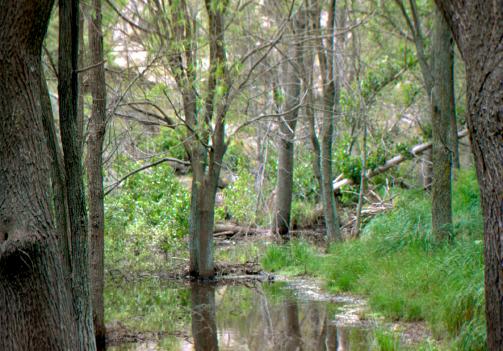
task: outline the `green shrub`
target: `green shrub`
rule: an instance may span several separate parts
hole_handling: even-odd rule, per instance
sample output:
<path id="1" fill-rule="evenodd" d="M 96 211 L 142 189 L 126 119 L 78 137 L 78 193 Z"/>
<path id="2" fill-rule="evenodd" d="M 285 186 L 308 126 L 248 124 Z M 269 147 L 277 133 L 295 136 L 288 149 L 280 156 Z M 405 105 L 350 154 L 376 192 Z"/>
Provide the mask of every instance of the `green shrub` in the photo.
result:
<path id="1" fill-rule="evenodd" d="M 224 200 L 224 210 L 230 213 L 233 220 L 242 225 L 250 225 L 255 223 L 256 219 L 256 205 L 257 197 L 254 189 L 254 177 L 240 161 L 237 167 L 237 176 L 236 180 L 223 190 Z M 221 212 L 218 217 L 221 217 L 218 219 L 223 219 Z"/>
<path id="2" fill-rule="evenodd" d="M 153 254 L 160 251 L 167 251 L 182 244 L 182 239 L 188 234 L 188 215 L 190 211 L 190 195 L 183 185 L 178 182 L 170 166 L 166 164 L 162 164 L 156 167 L 132 176 L 120 188 L 105 198 L 106 227 L 105 246 L 107 263 L 128 262 L 132 264 L 151 263 Z M 140 164 L 129 162 L 121 165 L 125 171 L 138 168 Z"/>

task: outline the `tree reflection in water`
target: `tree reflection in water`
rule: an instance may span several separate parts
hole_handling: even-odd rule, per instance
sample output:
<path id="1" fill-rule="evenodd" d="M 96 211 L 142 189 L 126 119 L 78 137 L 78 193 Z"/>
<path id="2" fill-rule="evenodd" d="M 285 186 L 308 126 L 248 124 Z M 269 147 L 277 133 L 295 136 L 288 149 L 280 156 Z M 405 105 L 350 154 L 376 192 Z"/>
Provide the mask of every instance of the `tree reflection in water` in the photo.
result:
<path id="1" fill-rule="evenodd" d="M 216 322 L 215 301 L 215 286 L 208 284 L 193 283 L 191 286 L 192 318 L 192 331 L 195 351 L 218 351 L 218 342 Z"/>

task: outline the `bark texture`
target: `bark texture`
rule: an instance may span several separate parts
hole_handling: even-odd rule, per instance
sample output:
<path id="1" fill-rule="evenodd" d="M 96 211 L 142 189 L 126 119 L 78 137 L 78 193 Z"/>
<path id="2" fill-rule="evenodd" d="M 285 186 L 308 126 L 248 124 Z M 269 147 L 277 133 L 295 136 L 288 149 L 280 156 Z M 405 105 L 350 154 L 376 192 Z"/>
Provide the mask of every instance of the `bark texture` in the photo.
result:
<path id="1" fill-rule="evenodd" d="M 103 176 L 103 146 L 106 129 L 106 89 L 103 48 L 102 17 L 102 7 L 101 0 L 93 0 L 90 19 L 88 26 L 89 47 L 91 66 L 96 66 L 89 72 L 90 78 L 90 88 L 93 102 L 89 124 L 87 167 L 89 196 L 89 232 L 91 247 L 91 275 L 93 318 L 97 348 L 104 351 L 105 343 L 104 302 L 103 298 L 104 286 L 104 199 Z"/>
<path id="2" fill-rule="evenodd" d="M 452 194 L 451 177 L 452 157 L 450 137 L 450 131 L 451 117 L 454 113 L 451 103 L 454 99 L 451 95 L 453 82 L 451 33 L 441 13 L 437 11 L 435 15 L 433 42 L 432 48 L 434 84 L 432 94 L 432 158 L 433 176 L 431 189 L 432 193 L 432 231 L 438 240 L 448 239 L 452 232 Z"/>
<path id="3" fill-rule="evenodd" d="M 340 94 L 340 77 L 337 73 L 335 56 L 336 54 L 335 34 L 336 28 L 336 10 L 337 4 L 336 0 L 332 0 L 329 13 L 328 24 L 331 35 L 331 39 L 328 49 L 331 55 L 326 52 L 322 40 L 318 52 L 318 56 L 322 73 L 323 89 L 324 115 L 321 130 L 320 163 L 322 183 L 322 200 L 325 219 L 327 242 L 342 240 L 339 220 L 332 188 L 333 176 L 332 148 L 336 113 L 338 106 Z"/>
<path id="4" fill-rule="evenodd" d="M 278 160 L 277 187 L 275 209 L 275 214 L 273 220 L 273 228 L 274 232 L 279 234 L 287 240 L 290 224 L 293 186 L 294 156 L 294 141 L 299 109 L 298 107 L 301 99 L 301 84 L 300 71 L 303 64 L 302 55 L 303 46 L 298 39 L 298 42 L 291 51 L 290 60 L 286 62 L 282 73 L 286 78 L 284 83 L 285 87 L 285 106 L 284 110 L 289 112 L 280 118 L 279 127 L 280 138 L 278 149 Z M 292 33 L 300 38 L 304 31 L 304 16 L 301 12 L 298 17 L 294 19 L 292 26 Z"/>
<path id="5" fill-rule="evenodd" d="M 503 0 L 482 1 L 436 0 L 438 6 L 444 14 L 464 60 L 466 68 L 468 112 L 467 121 L 477 172 L 481 195 L 481 202 L 484 219 L 485 292 L 486 302 L 487 343 L 489 350 L 502 350 L 503 341 L 503 181 L 503 48 Z"/>
<path id="6" fill-rule="evenodd" d="M 61 137 L 63 148 L 66 179 L 66 185 L 71 234 L 71 276 L 73 299 L 73 303 L 77 325 L 78 339 L 80 343 L 78 350 L 95 350 L 95 339 L 93 327 L 90 291 L 89 268 L 89 241 L 87 229 L 87 215 L 84 190 L 82 156 L 82 145 L 79 138 L 78 97 L 79 93 L 78 82 L 79 21 L 79 0 L 59 0 L 59 17 L 60 21 L 59 36 L 58 87 Z"/>
<path id="7" fill-rule="evenodd" d="M 216 97 L 216 89 L 218 85 L 223 86 L 227 91 L 230 86 L 225 47 L 225 28 L 224 19 L 228 4 L 226 0 L 216 3 L 206 0 L 205 4 L 208 17 L 210 52 L 210 68 L 204 114 L 199 114 L 196 107 L 197 95 L 193 86 L 188 86 L 179 78 L 177 83 L 183 91 L 184 111 L 191 141 L 185 144 L 191 159 L 193 177 L 191 193 L 190 232 L 189 248 L 190 252 L 190 273 L 193 277 L 204 280 L 213 278 L 215 274 L 213 255 L 213 233 L 215 198 L 222 162 L 227 146 L 225 140 L 225 118 L 228 107 L 228 92 L 222 97 Z M 191 72 L 187 72 L 187 77 L 192 85 L 194 77 Z M 207 141 L 211 146 L 205 145 Z M 213 122 L 215 127 L 210 127 Z"/>
<path id="8" fill-rule="evenodd" d="M 26 0 L 12 1 L 0 0 L 0 15 L 2 19 L 0 26 L 0 350 L 76 350 L 77 333 L 71 301 L 71 295 L 67 285 L 67 277 L 58 241 L 59 235 L 51 215 L 51 181 L 50 172 L 51 160 L 44 131 L 41 95 L 42 91 L 41 56 L 42 43 L 46 32 L 53 1 L 49 0 Z"/>

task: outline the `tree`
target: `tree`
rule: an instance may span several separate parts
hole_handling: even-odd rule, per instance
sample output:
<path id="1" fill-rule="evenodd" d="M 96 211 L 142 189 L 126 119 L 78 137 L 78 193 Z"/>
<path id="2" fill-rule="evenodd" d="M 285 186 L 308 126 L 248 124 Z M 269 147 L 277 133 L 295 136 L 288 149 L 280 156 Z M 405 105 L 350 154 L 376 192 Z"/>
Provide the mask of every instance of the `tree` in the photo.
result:
<path id="1" fill-rule="evenodd" d="M 441 15 L 436 10 L 433 32 L 433 36 L 430 59 L 426 53 L 425 43 L 419 11 L 415 0 L 409 0 L 411 15 L 410 17 L 402 0 L 394 0 L 400 9 L 410 31 L 416 48 L 416 52 L 423 79 L 423 84 L 431 106 L 432 142 L 432 149 L 430 154 L 431 164 L 427 168 L 427 173 L 425 185 L 432 190 L 432 230 L 437 239 L 443 239 L 449 236 L 452 226 L 451 175 L 453 153 L 457 148 L 457 130 L 451 131 L 451 127 L 456 128 L 455 116 L 454 97 L 453 53 L 450 32 Z"/>
<path id="2" fill-rule="evenodd" d="M 107 121 L 106 110 L 106 89 L 103 46 L 102 17 L 102 7 L 101 0 L 93 0 L 91 14 L 88 26 L 89 49 L 91 58 L 90 85 L 91 94 L 93 99 L 89 124 L 89 129 L 87 159 L 88 188 L 89 196 L 89 232 L 91 248 L 91 274 L 93 319 L 97 345 L 98 349 L 104 349 L 105 343 L 104 304 L 103 298 L 104 284 L 104 202 L 103 175 L 103 147 Z"/>
<path id="3" fill-rule="evenodd" d="M 281 100 L 285 100 L 284 107 L 285 114 L 279 118 L 279 139 L 277 182 L 277 187 L 275 209 L 275 214 L 273 220 L 273 231 L 288 239 L 292 201 L 294 162 L 294 141 L 301 97 L 301 80 L 300 71 L 303 64 L 303 46 L 302 41 L 305 28 L 305 13 L 300 11 L 292 21 L 291 28 L 291 33 L 297 42 L 289 50 L 291 54 L 286 58 L 284 58 L 283 69 L 281 73 L 285 79 L 284 84 L 285 88 L 283 94 L 278 87 L 275 87 L 273 93 L 279 109 L 282 104 Z"/>
<path id="4" fill-rule="evenodd" d="M 466 69 L 468 112 L 467 121 L 477 172 L 481 195 L 481 202 L 484 219 L 485 293 L 486 305 L 487 344 L 490 351 L 501 350 L 503 343 L 503 272 L 501 268 L 503 253 L 503 143 L 502 139 L 503 127 L 503 90 L 501 84 L 503 80 L 503 25 L 503 0 L 483 1 L 436 0 L 436 4 L 443 13 L 465 62 Z"/>
<path id="5" fill-rule="evenodd" d="M 79 130 L 78 102 L 79 98 L 78 64 L 79 42 L 79 0 L 59 0 L 59 49 L 58 72 L 58 91 L 61 139 L 63 149 L 68 211 L 69 215 L 70 239 L 71 246 L 70 261 L 71 282 L 77 329 L 81 334 L 78 339 L 80 343 L 78 349 L 85 350 L 95 349 L 95 338 L 93 329 L 89 273 L 89 245 L 84 183 L 83 177 L 82 146 Z"/>
<path id="6" fill-rule="evenodd" d="M 332 149 L 335 119 L 340 97 L 340 72 L 337 72 L 338 65 L 336 61 L 337 50 L 336 39 L 336 10 L 337 4 L 336 0 L 331 0 L 328 18 L 328 25 L 329 37 L 328 44 L 325 43 L 323 32 L 320 26 L 320 18 L 322 14 L 322 8 L 319 1 L 314 1 L 312 5 L 315 9 L 310 11 L 314 16 L 312 20 L 313 29 L 319 36 L 317 52 L 321 72 L 323 87 L 323 106 L 324 114 L 321 128 L 320 155 L 320 170 L 322 183 L 321 185 L 322 199 L 326 230 L 327 241 L 332 241 L 341 240 L 341 233 L 332 186 L 333 178 Z M 317 144 L 313 141 L 313 145 Z"/>
<path id="7" fill-rule="evenodd" d="M 52 210 L 55 206 L 51 200 L 51 161 L 43 121 L 47 99 L 41 68 L 41 56 L 42 44 L 47 28 L 53 3 L 51 0 L 29 0 L 11 1 L 1 0 L 0 13 L 3 19 L 0 25 L 0 55 L 2 62 L 0 69 L 0 297 L 0 350 L 78 350 L 84 337 L 77 327 L 72 301 L 72 292 L 59 240 L 64 234 L 55 224 Z"/>
<path id="8" fill-rule="evenodd" d="M 453 99 L 453 55 L 451 34 L 443 17 L 439 11 L 435 11 L 435 17 L 432 50 L 432 72 L 434 79 L 432 90 L 431 116 L 432 120 L 432 165 L 433 169 L 432 186 L 432 231 L 438 240 L 448 239 L 452 232 L 452 201 L 451 197 L 452 159 L 453 153 L 451 149 L 453 144 L 451 140 L 452 136 L 450 132 L 451 124 L 451 117 L 454 113 Z"/>

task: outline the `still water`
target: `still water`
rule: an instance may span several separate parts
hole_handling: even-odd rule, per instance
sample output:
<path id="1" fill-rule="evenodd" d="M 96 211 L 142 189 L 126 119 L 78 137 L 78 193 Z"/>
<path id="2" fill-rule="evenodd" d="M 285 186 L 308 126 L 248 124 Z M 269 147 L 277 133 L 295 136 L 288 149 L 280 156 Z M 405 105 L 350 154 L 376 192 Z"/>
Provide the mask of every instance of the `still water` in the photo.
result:
<path id="1" fill-rule="evenodd" d="M 115 351 L 150 350 L 196 350 L 207 351 L 244 350 L 305 351 L 314 350 L 355 351 L 372 349 L 372 338 L 370 329 L 359 324 L 344 323 L 336 317 L 348 309 L 349 302 L 336 302 L 306 293 L 307 289 L 303 285 L 283 282 L 262 283 L 258 282 L 235 285 L 204 285 L 196 284 L 180 286 L 155 281 L 108 286 L 107 298 L 107 315 L 113 318 L 107 322 L 126 328 L 134 335 L 134 331 L 145 331 L 130 342 L 117 344 L 107 349 Z"/>

